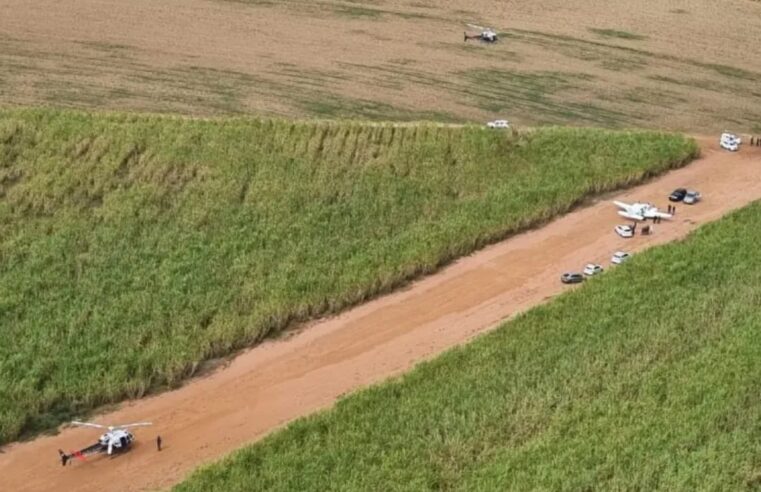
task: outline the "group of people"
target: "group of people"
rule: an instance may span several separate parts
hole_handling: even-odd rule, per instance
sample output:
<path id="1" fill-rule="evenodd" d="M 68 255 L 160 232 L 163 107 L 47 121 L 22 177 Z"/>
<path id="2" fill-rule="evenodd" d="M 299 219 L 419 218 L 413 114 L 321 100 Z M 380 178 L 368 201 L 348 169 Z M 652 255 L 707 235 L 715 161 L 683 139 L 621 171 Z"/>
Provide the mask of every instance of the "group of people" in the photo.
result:
<path id="1" fill-rule="evenodd" d="M 641 234 L 646 235 L 650 234 L 650 225 L 646 225 L 642 227 Z M 636 235 L 636 230 L 638 225 L 639 224 L 635 221 L 632 226 L 632 233 Z"/>
<path id="2" fill-rule="evenodd" d="M 761 137 L 755 137 L 751 136 L 750 139 L 750 145 L 753 146 L 761 146 Z"/>

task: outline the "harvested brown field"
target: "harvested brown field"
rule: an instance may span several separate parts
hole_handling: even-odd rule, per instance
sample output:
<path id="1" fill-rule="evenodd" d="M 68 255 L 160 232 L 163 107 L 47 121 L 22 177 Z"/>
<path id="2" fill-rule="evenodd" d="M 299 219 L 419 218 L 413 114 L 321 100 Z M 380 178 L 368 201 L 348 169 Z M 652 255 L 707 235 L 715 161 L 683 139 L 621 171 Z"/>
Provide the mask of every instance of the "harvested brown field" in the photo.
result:
<path id="1" fill-rule="evenodd" d="M 761 58 L 755 56 L 761 35 L 761 3 L 747 0 L 713 2 L 706 0 L 609 2 L 588 0 L 509 1 L 477 0 L 416 0 L 320 1 L 292 0 L 37 0 L 0 0 L 0 105 L 45 104 L 86 108 L 128 109 L 201 115 L 243 113 L 305 117 L 347 117 L 398 120 L 480 121 L 501 116 L 526 125 L 550 123 L 615 127 L 653 127 L 705 133 L 731 128 L 737 131 L 761 131 Z M 462 42 L 465 21 L 486 24 L 502 33 L 502 42 L 494 46 Z"/>

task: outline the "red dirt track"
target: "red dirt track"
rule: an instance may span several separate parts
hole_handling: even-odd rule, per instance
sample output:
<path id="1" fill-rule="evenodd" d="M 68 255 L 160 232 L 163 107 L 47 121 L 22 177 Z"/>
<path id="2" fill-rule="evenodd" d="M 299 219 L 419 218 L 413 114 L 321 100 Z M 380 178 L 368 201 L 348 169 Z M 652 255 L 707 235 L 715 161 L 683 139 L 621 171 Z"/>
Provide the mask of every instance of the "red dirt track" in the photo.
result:
<path id="1" fill-rule="evenodd" d="M 197 467 L 260 438 L 290 420 L 330 406 L 340 395 L 407 370 L 416 363 L 489 330 L 510 317 L 568 289 L 558 281 L 560 272 L 579 269 L 587 262 L 597 262 L 608 268 L 610 255 L 618 249 L 636 251 L 683 237 L 697 227 L 761 197 L 761 148 L 744 147 L 737 155 L 719 150 L 712 140 L 703 140 L 703 158 L 644 185 L 620 193 L 562 217 L 544 227 L 514 237 L 465 258 L 399 292 L 374 300 L 336 317 L 320 321 L 290 338 L 267 342 L 236 358 L 229 366 L 176 390 L 126 404 L 121 409 L 92 419 L 105 424 L 152 420 L 154 427 L 136 430 L 138 441 L 132 451 L 116 458 L 98 457 L 61 468 L 56 449 L 74 450 L 98 437 L 92 429 L 68 428 L 58 435 L 7 446 L 0 456 L 0 491 L 28 491 L 59 490 L 99 491 L 106 487 L 121 490 L 147 490 L 172 486 Z M 679 204 L 674 220 L 656 225 L 654 234 L 626 240 L 614 235 L 614 224 L 628 222 L 618 217 L 610 200 L 649 201 L 666 208 L 665 195 L 678 186 L 694 187 L 703 193 L 703 202 L 694 206 Z M 157 433 L 163 437 L 165 449 L 158 453 L 153 442 Z"/>

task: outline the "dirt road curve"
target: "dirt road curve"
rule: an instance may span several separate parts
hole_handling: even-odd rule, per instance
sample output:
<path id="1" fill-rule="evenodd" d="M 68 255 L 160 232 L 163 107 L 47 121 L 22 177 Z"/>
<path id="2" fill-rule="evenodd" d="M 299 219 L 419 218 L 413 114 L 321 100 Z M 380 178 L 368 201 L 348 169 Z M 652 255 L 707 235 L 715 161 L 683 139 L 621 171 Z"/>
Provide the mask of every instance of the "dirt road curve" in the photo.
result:
<path id="1" fill-rule="evenodd" d="M 496 326 L 500 322 L 565 290 L 558 279 L 560 273 L 592 261 L 608 266 L 611 253 L 618 249 L 633 251 L 683 237 L 694 228 L 761 197 L 761 149 L 744 148 L 738 155 L 723 152 L 706 142 L 703 159 L 648 184 L 616 195 L 619 200 L 647 200 L 666 207 L 665 195 L 677 186 L 691 186 L 703 191 L 705 201 L 695 206 L 679 205 L 675 220 L 655 226 L 654 235 L 625 240 L 613 234 L 613 225 L 622 222 L 608 199 L 563 217 L 538 230 L 523 234 L 488 248 L 412 285 L 407 289 L 366 304 L 337 317 L 321 321 L 287 340 L 268 342 L 235 359 L 229 367 L 178 390 L 130 404 L 95 420 L 111 423 L 151 420 L 156 426 L 136 432 L 139 440 L 132 452 L 114 459 L 100 457 L 61 468 L 56 449 L 72 450 L 91 441 L 97 434 L 88 429 L 69 429 L 56 436 L 10 446 L 0 456 L 0 490 L 15 491 L 67 490 L 100 491 L 105 486 L 118 490 L 144 490 L 171 486 L 200 464 L 213 460 L 267 433 L 290 420 L 330 405 L 339 395 L 410 368 L 415 363 Z M 157 453 L 153 441 L 160 432 L 166 448 Z"/>

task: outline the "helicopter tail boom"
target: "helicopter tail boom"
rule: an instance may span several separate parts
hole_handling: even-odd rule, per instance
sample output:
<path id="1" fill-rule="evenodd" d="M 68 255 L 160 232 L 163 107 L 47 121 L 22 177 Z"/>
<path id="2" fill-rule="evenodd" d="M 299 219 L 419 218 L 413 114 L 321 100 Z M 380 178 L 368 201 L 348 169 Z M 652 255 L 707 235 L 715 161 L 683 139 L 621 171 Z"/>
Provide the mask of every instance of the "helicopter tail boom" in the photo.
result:
<path id="1" fill-rule="evenodd" d="M 100 443 L 97 443 L 82 449 L 78 451 L 73 451 L 67 454 L 63 450 L 59 449 L 58 451 L 61 459 L 62 466 L 66 466 L 72 458 L 76 458 L 85 461 L 86 457 L 90 455 L 105 451 L 107 447 Z"/>

